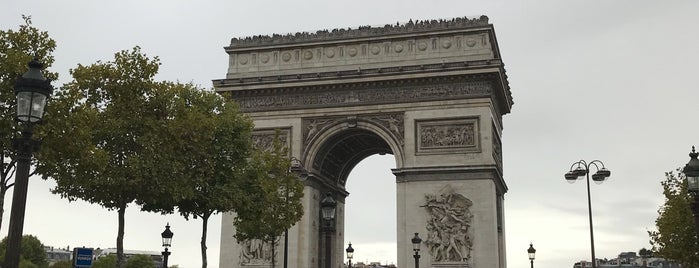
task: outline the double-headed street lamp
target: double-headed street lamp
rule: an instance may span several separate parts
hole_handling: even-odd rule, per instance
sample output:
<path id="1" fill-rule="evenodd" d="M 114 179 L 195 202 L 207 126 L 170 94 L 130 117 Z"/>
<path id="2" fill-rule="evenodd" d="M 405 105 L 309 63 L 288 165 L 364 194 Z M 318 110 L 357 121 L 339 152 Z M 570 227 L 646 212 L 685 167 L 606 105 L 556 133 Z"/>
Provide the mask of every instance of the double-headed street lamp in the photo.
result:
<path id="1" fill-rule="evenodd" d="M 334 222 L 337 203 L 332 196 L 332 194 L 328 192 L 322 200 L 320 205 L 321 209 L 321 217 L 323 222 L 323 226 L 322 230 L 324 234 L 325 238 L 325 268 L 331 268 L 332 251 L 331 250 L 331 233 L 335 231 L 335 226 Z"/>
<path id="2" fill-rule="evenodd" d="M 530 259 L 531 268 L 534 268 L 533 262 L 535 258 L 536 249 L 534 248 L 532 243 L 530 243 L 530 246 L 527 251 L 528 253 L 529 261 Z"/>
<path id="3" fill-rule="evenodd" d="M 163 257 L 163 268 L 167 268 L 168 266 L 168 257 L 172 253 L 168 251 L 168 247 L 171 247 L 172 238 L 174 234 L 173 233 L 170 229 L 169 223 L 168 222 L 165 228 L 167 228 L 161 234 L 162 242 L 162 246 L 166 248 L 165 249 L 162 253 Z"/>
<path id="4" fill-rule="evenodd" d="M 43 66 L 36 57 L 28 64 L 29 70 L 16 80 L 14 88 L 16 96 L 16 118 L 23 126 L 20 137 L 14 139 L 13 145 L 17 152 L 15 181 L 10 222 L 8 234 L 8 242 L 5 257 L 4 267 L 13 268 L 19 266 L 21 242 L 22 238 L 27 196 L 29 172 L 30 164 L 32 153 L 38 151 L 40 144 L 38 141 L 32 139 L 34 125 L 41 122 L 44 112 L 45 104 L 53 89 L 49 81 L 42 75 L 41 70 Z"/>
<path id="5" fill-rule="evenodd" d="M 605 168 L 603 163 L 598 160 L 594 160 L 588 163 L 583 160 L 573 163 L 570 168 L 570 171 L 565 174 L 565 178 L 569 183 L 573 183 L 577 180 L 586 177 L 588 208 L 591 248 L 592 268 L 597 268 L 596 262 L 594 244 L 594 240 L 592 216 L 592 212 L 590 194 L 590 167 L 593 166 L 597 169 L 596 173 L 592 175 L 593 182 L 600 184 L 610 176 L 611 172 Z"/>
<path id="6" fill-rule="evenodd" d="M 413 248 L 414 254 L 413 256 L 415 261 L 415 268 L 419 268 L 419 261 L 420 257 L 419 253 L 422 240 L 418 235 L 418 233 L 415 233 L 413 238 L 411 240 Z"/>
<path id="7" fill-rule="evenodd" d="M 692 193 L 694 197 L 694 199 L 691 205 L 692 212 L 694 216 L 697 235 L 699 236 L 699 159 L 696 159 L 699 155 L 696 151 L 693 145 L 692 152 L 688 155 L 690 156 L 690 160 L 683 169 L 683 173 L 685 174 L 688 185 L 688 191 Z"/>
<path id="8" fill-rule="evenodd" d="M 348 261 L 348 268 L 352 268 L 352 260 L 354 252 L 354 249 L 352 248 L 352 244 L 353 243 L 349 242 L 349 245 L 347 249 L 346 250 L 347 257 Z"/>

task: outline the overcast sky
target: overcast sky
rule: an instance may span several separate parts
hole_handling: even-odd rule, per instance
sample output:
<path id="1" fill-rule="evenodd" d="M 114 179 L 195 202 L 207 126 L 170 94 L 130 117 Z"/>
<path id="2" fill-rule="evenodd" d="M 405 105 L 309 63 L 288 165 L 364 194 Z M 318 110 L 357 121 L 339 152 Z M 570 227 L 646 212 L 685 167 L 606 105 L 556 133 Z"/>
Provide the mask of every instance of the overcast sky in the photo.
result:
<path id="1" fill-rule="evenodd" d="M 559 1 L 508 1 L 426 0 L 340 1 L 317 0 L 183 1 L 178 0 L 64 1 L 7 0 L 0 2 L 0 29 L 15 29 L 22 23 L 21 14 L 31 15 L 35 26 L 48 32 L 58 43 L 53 70 L 61 74 L 56 87 L 70 80 L 68 70 L 76 65 L 111 60 L 115 52 L 139 45 L 149 56 L 159 56 L 163 62 L 158 79 L 192 82 L 211 88 L 211 80 L 225 78 L 228 59 L 223 49 L 232 37 L 388 24 L 416 19 L 432 19 L 487 15 L 494 26 L 515 102 L 511 114 L 504 116 L 503 145 L 505 178 L 510 189 L 505 196 L 507 261 L 510 268 L 529 266 L 526 251 L 531 241 L 537 250 L 536 267 L 549 268 L 571 267 L 575 261 L 590 259 L 586 190 L 585 183 L 567 184 L 562 176 L 574 161 L 601 159 L 612 173 L 610 180 L 601 185 L 591 185 L 597 258 L 613 258 L 620 252 L 649 247 L 647 230 L 653 229 L 658 207 L 663 203 L 661 184 L 664 173 L 686 164 L 691 146 L 699 143 L 699 88 L 696 83 L 699 59 L 699 1 L 611 0 Z M 355 261 L 395 262 L 395 182 L 390 170 L 396 162 L 389 156 L 371 156 L 357 167 L 348 181 L 346 236 L 355 249 Z M 35 178 L 31 181 L 24 232 L 36 235 L 45 245 L 60 246 L 116 247 L 117 214 L 83 202 L 69 202 L 49 193 L 52 183 Z M 125 249 L 161 251 L 160 234 L 169 221 L 174 235 L 170 263 L 189 268 L 201 266 L 198 252 L 201 221 L 186 221 L 179 216 L 141 213 L 136 206 L 130 206 L 126 216 Z M 209 267 L 218 267 L 220 219 L 217 215 L 209 226 Z M 6 235 L 12 194 L 8 192 L 0 237 Z"/>

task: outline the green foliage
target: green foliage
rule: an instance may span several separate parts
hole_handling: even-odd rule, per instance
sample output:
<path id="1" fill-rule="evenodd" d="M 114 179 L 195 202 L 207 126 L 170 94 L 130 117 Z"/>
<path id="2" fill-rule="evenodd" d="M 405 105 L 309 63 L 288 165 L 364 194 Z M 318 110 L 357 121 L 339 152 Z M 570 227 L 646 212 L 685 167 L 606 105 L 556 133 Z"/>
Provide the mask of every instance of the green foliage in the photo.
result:
<path id="1" fill-rule="evenodd" d="M 241 172 L 244 168 L 251 149 L 251 140 L 252 122 L 239 112 L 236 105 L 214 92 L 199 89 L 191 85 L 169 84 L 171 95 L 166 99 L 167 116 L 160 133 L 155 138 L 150 166 L 156 166 L 149 171 L 154 172 L 150 177 L 157 178 L 148 181 L 147 187 L 161 188 L 164 194 L 140 198 L 138 202 L 147 210 L 171 213 L 176 205 L 180 214 L 187 218 L 207 217 L 218 212 L 229 211 L 234 208 L 236 196 L 240 193 L 238 187 Z"/>
<path id="2" fill-rule="evenodd" d="M 44 268 L 48 267 L 48 263 L 46 257 L 46 252 L 43 245 L 38 238 L 32 235 L 23 235 L 22 240 L 20 251 L 20 267 L 33 267 Z M 0 243 L 0 261 L 4 261 L 7 245 L 7 236 Z"/>
<path id="3" fill-rule="evenodd" d="M 111 254 L 106 256 L 98 258 L 94 261 L 93 262 L 92 268 L 116 268 L 117 258 L 115 255 Z"/>
<path id="4" fill-rule="evenodd" d="M 17 134 L 19 130 L 15 117 L 16 113 L 16 97 L 14 91 L 14 84 L 17 78 L 28 70 L 27 64 L 35 55 L 48 69 L 54 61 L 52 54 L 56 46 L 55 41 L 49 37 L 48 33 L 32 26 L 31 18 L 23 15 L 24 24 L 19 26 L 18 30 L 0 30 L 0 224 L 4 213 L 4 197 L 7 190 L 13 186 L 13 176 L 16 165 L 15 158 L 15 151 L 12 146 L 12 140 Z M 58 77 L 57 73 L 44 72 L 44 76 L 48 79 L 54 79 Z"/>
<path id="5" fill-rule="evenodd" d="M 22 258 L 20 259 L 19 268 L 35 268 L 48 267 L 46 266 L 39 266 L 26 259 Z"/>
<path id="6" fill-rule="evenodd" d="M 164 98 L 167 116 L 160 133 L 154 143 L 151 161 L 151 179 L 145 187 L 162 190 L 162 194 L 142 198 L 137 201 L 146 211 L 173 212 L 175 204 L 179 213 L 186 218 L 201 218 L 203 227 L 201 244 L 202 268 L 207 266 L 206 241 L 208 220 L 211 215 L 221 212 L 236 210 L 240 196 L 245 195 L 245 189 L 240 188 L 242 177 L 252 145 L 251 134 L 253 125 L 249 119 L 239 112 L 236 105 L 215 92 L 201 90 L 191 85 L 169 84 L 171 96 Z"/>
<path id="7" fill-rule="evenodd" d="M 643 258 L 649 258 L 653 257 L 653 253 L 652 250 L 646 249 L 647 248 L 643 248 L 639 250 L 638 255 Z"/>
<path id="8" fill-rule="evenodd" d="M 160 133 L 161 121 L 166 117 L 163 99 L 168 87 L 153 80 L 160 65 L 158 58 L 149 58 L 137 47 L 116 53 L 113 61 L 78 66 L 71 70 L 73 80 L 57 90 L 47 106 L 46 123 L 36 135 L 43 138 L 42 150 L 37 154 L 36 173 L 56 181 L 56 187 L 51 191 L 70 200 L 80 199 L 100 205 L 110 210 L 117 210 L 119 218 L 117 234 L 117 266 L 122 268 L 124 263 L 123 252 L 124 218 L 126 206 L 141 197 L 163 193 L 159 188 L 154 193 L 152 187 L 145 187 L 152 178 L 153 141 Z"/>
<path id="9" fill-rule="evenodd" d="M 272 150 L 257 150 L 251 159 L 252 167 L 247 170 L 246 187 L 249 191 L 242 200 L 244 204 L 237 210 L 234 222 L 236 229 L 235 237 L 239 240 L 258 239 L 269 242 L 273 242 L 286 230 L 299 221 L 303 214 L 303 208 L 300 201 L 303 196 L 303 185 L 299 180 L 298 175 L 290 171 L 290 161 L 285 147 L 275 137 Z"/>
<path id="10" fill-rule="evenodd" d="M 140 254 L 130 257 L 126 263 L 126 268 L 138 268 L 153 267 L 156 265 L 151 257 L 147 255 L 142 255 Z"/>
<path id="11" fill-rule="evenodd" d="M 49 266 L 51 268 L 73 268 L 73 264 L 72 261 L 66 260 L 62 261 L 59 261 Z"/>
<path id="12" fill-rule="evenodd" d="M 656 231 L 648 231 L 650 238 L 650 242 L 656 257 L 661 257 L 678 262 L 684 267 L 691 268 L 699 267 L 699 248 L 693 215 L 690 209 L 690 205 L 692 201 L 692 197 L 687 190 L 687 183 L 684 175 L 678 168 L 677 173 L 671 171 L 666 173 L 666 179 L 661 182 L 665 199 L 665 204 L 658 210 L 659 216 L 656 220 Z"/>

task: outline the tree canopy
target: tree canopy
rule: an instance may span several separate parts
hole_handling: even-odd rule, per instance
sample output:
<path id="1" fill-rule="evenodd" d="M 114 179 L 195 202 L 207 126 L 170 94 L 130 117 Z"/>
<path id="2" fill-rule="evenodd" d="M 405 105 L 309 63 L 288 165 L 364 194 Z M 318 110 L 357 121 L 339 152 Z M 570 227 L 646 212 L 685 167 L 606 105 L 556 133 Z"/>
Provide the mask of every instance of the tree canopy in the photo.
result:
<path id="1" fill-rule="evenodd" d="M 29 16 L 22 16 L 24 24 L 19 26 L 19 30 L 6 30 L 0 29 L 0 162 L 0 225 L 4 212 L 4 198 L 7 190 L 14 185 L 14 174 L 16 166 L 15 151 L 12 145 L 12 139 L 17 136 L 19 129 L 15 119 L 16 111 L 16 99 L 14 91 L 14 84 L 17 78 L 28 70 L 27 64 L 33 57 L 37 57 L 43 64 L 45 68 L 50 67 L 54 60 L 52 53 L 56 47 L 55 41 L 50 38 L 49 34 L 34 27 Z M 58 74 L 45 71 L 43 73 L 46 78 L 52 80 L 57 79 Z"/>
<path id="2" fill-rule="evenodd" d="M 147 255 L 140 254 L 131 257 L 127 260 L 126 264 L 126 268 L 138 268 L 153 267 L 156 265 L 151 257 Z"/>
<path id="3" fill-rule="evenodd" d="M 153 152 L 153 164 L 165 168 L 161 169 L 153 168 L 151 171 L 170 175 L 161 177 L 154 173 L 153 178 L 164 178 L 168 181 L 152 179 L 146 187 L 158 188 L 166 183 L 170 189 L 162 195 L 154 195 L 136 200 L 146 210 L 170 213 L 175 205 L 180 214 L 186 218 L 201 218 L 203 224 L 201 243 L 202 267 L 207 267 L 206 243 L 208 219 L 213 214 L 235 210 L 240 203 L 238 199 L 246 194 L 246 190 L 241 188 L 242 173 L 245 169 L 252 145 L 251 134 L 253 126 L 251 120 L 238 111 L 237 105 L 214 92 L 199 89 L 191 85 L 172 84 L 173 91 L 169 99 L 167 120 L 163 124 L 164 128 L 152 148 L 160 153 Z"/>
<path id="4" fill-rule="evenodd" d="M 140 197 L 158 195 L 162 191 L 148 192 L 153 189 L 146 186 L 154 173 L 149 170 L 152 166 L 152 141 L 157 139 L 161 122 L 166 116 L 163 98 L 167 98 L 168 84 L 153 81 L 160 64 L 159 59 L 146 56 L 139 47 L 116 53 L 112 61 L 95 63 L 90 65 L 79 65 L 70 72 L 74 79 L 55 92 L 54 97 L 49 100 L 46 111 L 46 123 L 37 134 L 43 138 L 42 148 L 37 155 L 36 173 L 55 180 L 57 185 L 52 192 L 70 200 L 81 199 L 118 212 L 117 249 L 117 267 L 123 267 L 124 261 L 123 252 L 124 218 L 126 207 Z"/>
<path id="5" fill-rule="evenodd" d="M 270 244 L 273 251 L 276 247 L 277 239 L 287 230 L 300 220 L 303 215 L 303 207 L 300 201 L 303 196 L 303 185 L 299 179 L 299 174 L 292 172 L 291 165 L 291 160 L 288 156 L 287 148 L 281 143 L 277 133 L 271 148 L 257 148 L 251 159 L 251 168 L 246 170 L 247 182 L 246 188 L 250 190 L 242 200 L 243 204 L 237 209 L 234 224 L 236 228 L 235 238 L 240 241 L 252 239 L 258 239 Z M 271 253 L 272 265 L 275 265 L 274 252 Z"/>
<path id="6" fill-rule="evenodd" d="M 44 268 L 48 267 L 48 263 L 45 250 L 43 245 L 39 239 L 35 236 L 31 235 L 23 235 L 22 240 L 20 251 L 20 267 L 33 267 Z M 4 261 L 5 253 L 7 246 L 7 236 L 0 243 L 0 260 Z"/>
<path id="7" fill-rule="evenodd" d="M 661 182 L 665 199 L 665 203 L 658 211 L 659 215 L 656 221 L 656 226 L 657 230 L 649 231 L 650 241 L 654 255 L 678 262 L 684 267 L 693 268 L 699 267 L 699 246 L 693 216 L 690 207 L 693 198 L 688 191 L 685 177 L 683 173 L 678 169 L 676 173 L 671 171 L 665 174 L 665 180 Z"/>
<path id="8" fill-rule="evenodd" d="M 242 201 L 247 202 L 236 211 L 236 217 L 234 223 L 236 227 L 236 239 L 240 240 L 253 239 L 260 239 L 271 243 L 286 230 L 295 224 L 303 216 L 303 207 L 299 200 L 303 197 L 303 185 L 299 180 L 299 175 L 290 171 L 291 161 L 288 156 L 287 150 L 276 137 L 272 148 L 258 148 L 251 159 L 252 168 L 248 169 L 246 174 L 248 178 L 246 187 L 251 190 Z"/>
<path id="9" fill-rule="evenodd" d="M 97 259 L 93 261 L 92 268 L 116 268 L 117 258 L 115 255 L 110 254 L 110 255 L 105 256 L 98 258 Z"/>

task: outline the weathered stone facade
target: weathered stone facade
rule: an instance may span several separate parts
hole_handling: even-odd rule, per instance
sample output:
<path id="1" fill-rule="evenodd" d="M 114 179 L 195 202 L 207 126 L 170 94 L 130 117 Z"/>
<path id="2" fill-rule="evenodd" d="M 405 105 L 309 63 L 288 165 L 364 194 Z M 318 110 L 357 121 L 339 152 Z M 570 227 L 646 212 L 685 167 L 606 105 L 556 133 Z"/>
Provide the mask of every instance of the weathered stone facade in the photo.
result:
<path id="1" fill-rule="evenodd" d="M 502 116 L 510 112 L 513 102 L 492 24 L 484 16 L 475 19 L 459 18 L 451 20 L 413 21 L 404 24 L 281 35 L 234 38 L 226 49 L 229 56 L 229 66 L 226 78 L 213 81 L 217 91 L 235 100 L 254 121 L 256 129 L 253 139 L 260 147 L 270 143 L 277 128 L 292 157 L 298 158 L 309 173 L 304 192 L 305 215 L 289 232 L 289 268 L 323 267 L 328 260 L 333 268 L 341 267 L 344 253 L 344 215 L 345 183 L 351 169 L 363 159 L 376 153 L 395 155 L 397 192 L 398 267 L 407 267 L 413 262 L 410 239 L 416 231 L 423 237 L 421 267 L 506 267 L 503 219 L 503 196 L 507 189 L 502 172 Z M 248 242 L 239 243 L 233 239 L 232 215 L 223 215 L 220 267 L 270 267 L 264 260 L 264 245 Z M 329 261 L 321 249 L 320 202 L 325 192 L 331 192 L 338 201 L 336 228 L 330 243 L 332 252 Z M 281 253 L 275 259 L 281 263 Z M 275 252 L 281 252 L 282 244 Z"/>

